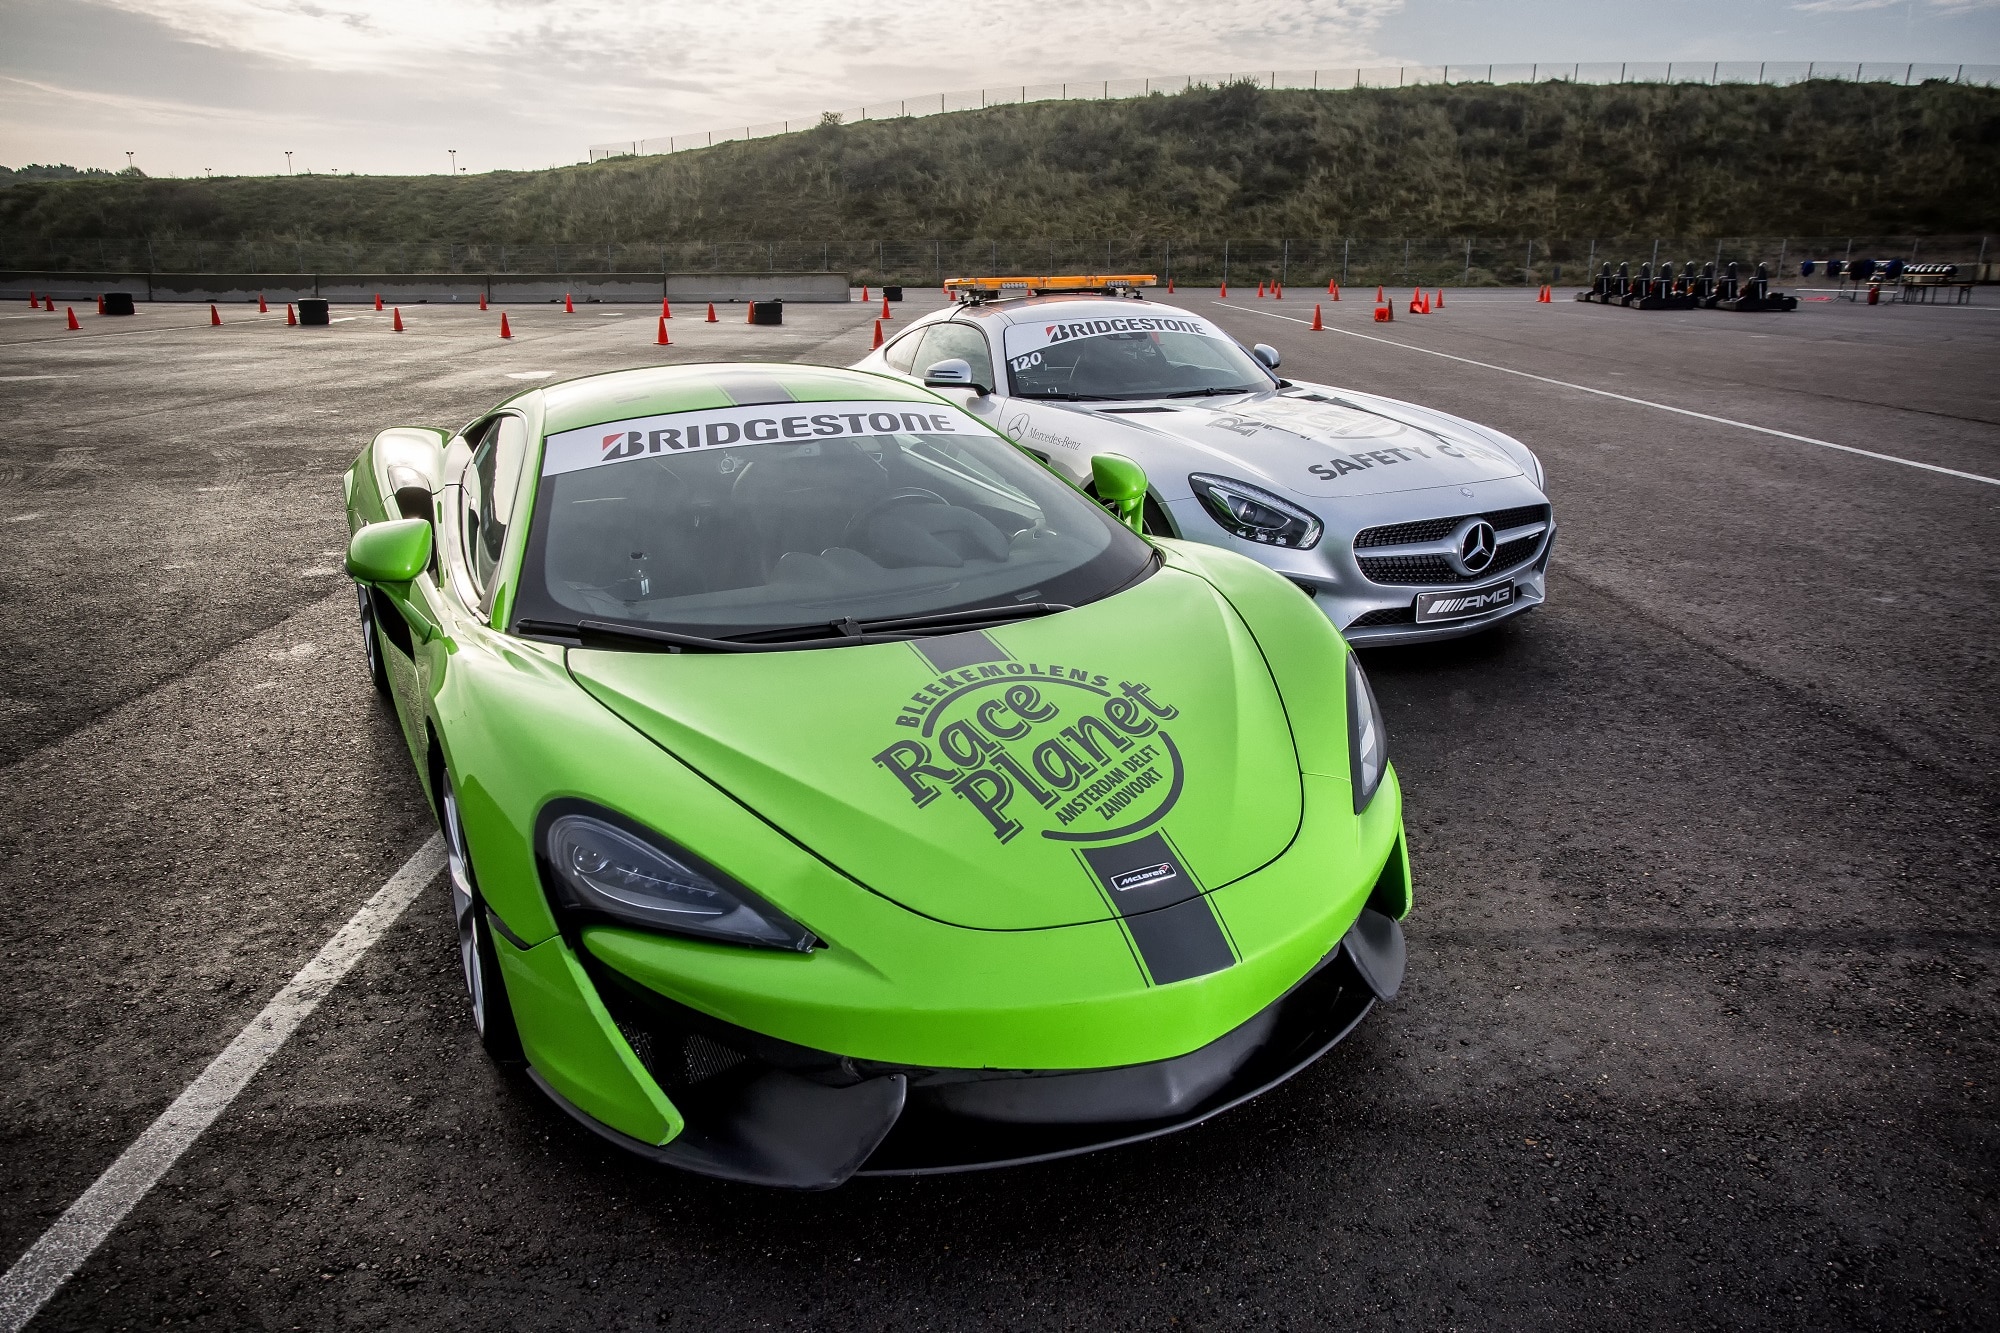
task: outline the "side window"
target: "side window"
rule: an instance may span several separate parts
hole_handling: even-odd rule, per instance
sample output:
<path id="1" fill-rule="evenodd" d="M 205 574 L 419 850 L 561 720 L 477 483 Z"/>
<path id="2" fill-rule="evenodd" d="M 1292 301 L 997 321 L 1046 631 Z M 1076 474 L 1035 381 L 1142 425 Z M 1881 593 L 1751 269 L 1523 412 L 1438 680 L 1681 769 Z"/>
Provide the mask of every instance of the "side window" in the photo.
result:
<path id="1" fill-rule="evenodd" d="M 918 329 L 894 342 L 885 350 L 884 357 L 888 365 L 898 373 L 909 374 L 920 342 L 925 338 L 928 330 Z"/>
<path id="2" fill-rule="evenodd" d="M 972 369 L 974 380 L 989 387 L 994 387 L 992 362 L 984 334 L 974 326 L 957 323 L 941 323 L 930 327 L 927 339 L 915 364 L 915 373 L 921 375 L 937 362 L 949 359 L 964 359 Z"/>
<path id="3" fill-rule="evenodd" d="M 462 483 L 463 500 L 462 529 L 467 567 L 482 595 L 488 590 L 501 557 L 529 440 L 524 422 L 516 416 L 504 416 L 484 432 L 474 449 Z"/>

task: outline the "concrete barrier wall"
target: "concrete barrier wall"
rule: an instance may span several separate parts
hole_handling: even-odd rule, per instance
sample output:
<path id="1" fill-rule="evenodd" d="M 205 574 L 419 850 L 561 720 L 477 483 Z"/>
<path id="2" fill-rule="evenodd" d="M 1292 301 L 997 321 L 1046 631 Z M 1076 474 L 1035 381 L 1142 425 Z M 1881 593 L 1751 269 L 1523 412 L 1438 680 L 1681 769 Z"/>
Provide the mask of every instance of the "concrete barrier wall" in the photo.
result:
<path id="1" fill-rule="evenodd" d="M 484 293 L 493 304 L 560 302 L 566 294 L 579 303 L 652 303 L 665 297 L 673 301 L 731 303 L 775 299 L 799 303 L 843 303 L 851 299 L 846 275 L 836 273 L 692 274 L 627 273 L 509 274 L 168 274 L 15 271 L 0 273 L 0 299 L 25 299 L 30 292 L 54 295 L 59 302 L 93 301 L 101 291 L 126 291 L 142 302 L 254 302 L 260 293 L 269 301 L 293 301 L 314 295 L 338 303 L 371 303 L 378 293 L 387 304 L 476 303 Z"/>
<path id="2" fill-rule="evenodd" d="M 693 302 L 742 302 L 773 299 L 801 303 L 844 303 L 851 299 L 847 276 L 839 273 L 691 274 L 667 274 L 664 293 L 670 300 Z"/>
<path id="3" fill-rule="evenodd" d="M 132 294 L 136 300 L 148 300 L 147 275 L 110 272 L 93 273 L 65 272 L 17 272 L 0 272 L 0 299 L 26 300 L 31 292 L 39 296 L 52 296 L 59 302 L 72 305 L 87 301 L 93 304 L 101 292 L 121 291 Z"/>

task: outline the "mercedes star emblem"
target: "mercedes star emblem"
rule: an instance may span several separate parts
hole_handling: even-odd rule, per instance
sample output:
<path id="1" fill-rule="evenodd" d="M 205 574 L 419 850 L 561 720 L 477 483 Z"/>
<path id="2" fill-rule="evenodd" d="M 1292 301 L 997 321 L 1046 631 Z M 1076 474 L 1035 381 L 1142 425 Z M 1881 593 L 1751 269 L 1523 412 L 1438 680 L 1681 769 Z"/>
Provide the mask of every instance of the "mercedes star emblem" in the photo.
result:
<path id="1" fill-rule="evenodd" d="M 1487 568 L 1493 561 L 1497 548 L 1496 533 L 1491 524 L 1480 519 L 1467 527 L 1462 534 L 1459 545 L 1459 563 L 1468 574 L 1476 574 Z"/>

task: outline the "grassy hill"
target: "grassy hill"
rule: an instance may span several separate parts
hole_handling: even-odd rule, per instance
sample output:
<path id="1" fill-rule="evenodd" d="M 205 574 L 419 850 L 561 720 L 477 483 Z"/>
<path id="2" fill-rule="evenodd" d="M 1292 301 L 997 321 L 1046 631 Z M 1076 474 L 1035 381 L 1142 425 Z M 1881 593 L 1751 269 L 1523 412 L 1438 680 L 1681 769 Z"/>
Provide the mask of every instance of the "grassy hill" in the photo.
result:
<path id="1" fill-rule="evenodd" d="M 493 243 L 743 240 L 774 243 L 890 237 L 1121 239 L 1312 236 L 1871 235 L 2000 231 L 2000 90 L 1935 83 L 1913 87 L 1820 80 L 1786 87 L 1669 85 L 1429 86 L 1395 90 L 1267 91 L 1243 84 L 1125 101 L 1034 103 L 913 119 L 852 124 L 666 156 L 475 176 L 20 180 L 0 190 L 0 239 L 145 237 L 226 242 L 256 237 L 373 244 L 424 239 Z"/>

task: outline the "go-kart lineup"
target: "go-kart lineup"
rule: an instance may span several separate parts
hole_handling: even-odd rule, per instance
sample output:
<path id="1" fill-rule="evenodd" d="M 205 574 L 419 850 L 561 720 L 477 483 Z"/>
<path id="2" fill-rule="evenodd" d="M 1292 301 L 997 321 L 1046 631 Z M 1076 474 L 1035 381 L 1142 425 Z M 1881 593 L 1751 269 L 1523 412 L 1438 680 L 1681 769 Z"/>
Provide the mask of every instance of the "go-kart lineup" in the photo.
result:
<path id="1" fill-rule="evenodd" d="M 1641 262 L 1635 275 L 1628 261 L 1619 263 L 1614 271 L 1610 261 L 1603 262 L 1590 287 L 1576 292 L 1575 300 L 1646 310 L 1718 309 L 1742 312 L 1795 311 L 1798 297 L 1772 289 L 1769 265 L 1759 261 L 1752 277 L 1742 278 L 1737 261 L 1729 261 L 1718 276 L 1716 263 L 1705 262 L 1698 273 L 1692 260 L 1677 268 L 1671 261 L 1663 261 L 1656 271 L 1650 262 Z"/>

